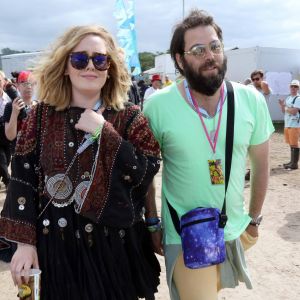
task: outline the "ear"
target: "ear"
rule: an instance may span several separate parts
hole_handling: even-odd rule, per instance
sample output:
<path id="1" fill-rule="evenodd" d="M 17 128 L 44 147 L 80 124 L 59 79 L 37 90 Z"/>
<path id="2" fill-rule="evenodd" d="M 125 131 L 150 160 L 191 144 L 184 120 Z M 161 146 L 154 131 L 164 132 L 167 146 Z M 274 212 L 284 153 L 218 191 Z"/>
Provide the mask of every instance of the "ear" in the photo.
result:
<path id="1" fill-rule="evenodd" d="M 176 53 L 175 56 L 176 61 L 180 68 L 183 69 L 182 59 L 180 54 L 178 53 Z"/>

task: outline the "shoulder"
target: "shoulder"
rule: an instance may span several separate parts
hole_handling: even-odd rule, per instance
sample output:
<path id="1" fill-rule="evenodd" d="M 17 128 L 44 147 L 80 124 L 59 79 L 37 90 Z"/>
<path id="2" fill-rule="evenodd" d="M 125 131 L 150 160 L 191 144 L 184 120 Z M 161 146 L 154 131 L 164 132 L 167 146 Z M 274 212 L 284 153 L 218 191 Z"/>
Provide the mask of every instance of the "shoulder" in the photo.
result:
<path id="1" fill-rule="evenodd" d="M 145 103 L 145 111 L 149 110 L 151 107 L 151 109 L 157 106 L 162 106 L 166 105 L 168 106 L 170 101 L 174 102 L 174 98 L 176 98 L 177 97 L 179 92 L 178 91 L 176 83 L 171 85 L 157 91 L 151 95 L 149 97 Z"/>

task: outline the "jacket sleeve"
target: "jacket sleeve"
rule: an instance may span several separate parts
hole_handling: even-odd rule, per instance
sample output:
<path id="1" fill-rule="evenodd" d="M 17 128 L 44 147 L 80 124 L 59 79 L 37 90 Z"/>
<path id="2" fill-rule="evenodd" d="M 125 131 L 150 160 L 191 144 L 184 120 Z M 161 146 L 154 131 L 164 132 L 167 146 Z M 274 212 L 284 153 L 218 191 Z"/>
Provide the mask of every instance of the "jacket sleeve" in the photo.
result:
<path id="1" fill-rule="evenodd" d="M 121 135 L 110 122 L 105 122 L 99 143 L 97 156 L 91 183 L 86 193 L 86 196 L 81 205 L 80 213 L 96 222 L 101 222 L 105 225 L 120 227 L 127 227 L 132 225 L 140 216 L 148 186 L 159 169 L 160 165 L 160 153 L 159 146 L 154 137 L 149 127 L 148 122 L 144 116 L 136 106 L 130 106 L 128 113 L 117 121 L 124 124 L 125 129 Z"/>
<path id="2" fill-rule="evenodd" d="M 38 188 L 37 163 L 36 147 L 37 143 L 36 135 L 37 129 L 37 105 L 31 112 L 24 124 L 22 130 L 18 133 L 16 149 L 12 160 L 11 171 L 12 175 L 10 181 L 3 209 L 1 213 L 0 222 L 0 236 L 3 236 L 7 240 L 35 245 L 36 243 L 36 231 L 35 227 L 36 221 L 38 201 Z"/>

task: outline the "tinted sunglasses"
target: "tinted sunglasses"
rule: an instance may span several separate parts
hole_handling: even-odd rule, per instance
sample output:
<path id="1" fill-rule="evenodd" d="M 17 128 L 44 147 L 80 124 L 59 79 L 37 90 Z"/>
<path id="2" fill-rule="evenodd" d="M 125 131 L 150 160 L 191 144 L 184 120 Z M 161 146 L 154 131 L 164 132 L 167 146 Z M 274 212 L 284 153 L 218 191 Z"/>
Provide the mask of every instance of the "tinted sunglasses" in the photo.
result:
<path id="1" fill-rule="evenodd" d="M 76 70 L 81 70 L 85 69 L 88 65 L 89 64 L 89 60 L 91 59 L 95 68 L 96 69 L 100 71 L 104 71 L 108 69 L 110 66 L 110 56 L 100 53 L 93 53 L 90 57 L 87 52 L 72 52 L 70 55 L 70 62 L 73 68 L 78 69 Z"/>
<path id="2" fill-rule="evenodd" d="M 255 81 L 259 81 L 261 79 L 259 78 L 255 77 L 257 78 L 253 78 L 250 80 Z"/>
<path id="3" fill-rule="evenodd" d="M 194 46 L 188 51 L 184 51 L 184 54 L 187 54 L 200 57 L 204 57 L 206 55 L 207 51 L 211 51 L 214 54 L 218 54 L 222 53 L 223 49 L 223 44 L 218 40 L 214 40 L 216 41 L 212 41 L 210 44 L 206 45 L 198 44 Z"/>
<path id="4" fill-rule="evenodd" d="M 292 85 L 289 87 L 294 88 L 298 88 L 300 87 L 296 85 Z"/>

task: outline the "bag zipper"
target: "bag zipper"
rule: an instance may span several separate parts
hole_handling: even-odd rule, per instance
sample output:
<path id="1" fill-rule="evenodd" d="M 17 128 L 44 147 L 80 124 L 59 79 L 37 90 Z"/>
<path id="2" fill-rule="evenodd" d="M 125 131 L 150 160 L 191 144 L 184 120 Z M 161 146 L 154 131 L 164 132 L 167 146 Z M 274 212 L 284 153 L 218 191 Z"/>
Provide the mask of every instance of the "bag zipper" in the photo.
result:
<path id="1" fill-rule="evenodd" d="M 211 218 L 207 218 L 193 221 L 185 224 L 181 226 L 181 230 L 186 227 L 197 224 L 211 221 L 216 220 L 216 217 L 209 217 Z"/>

